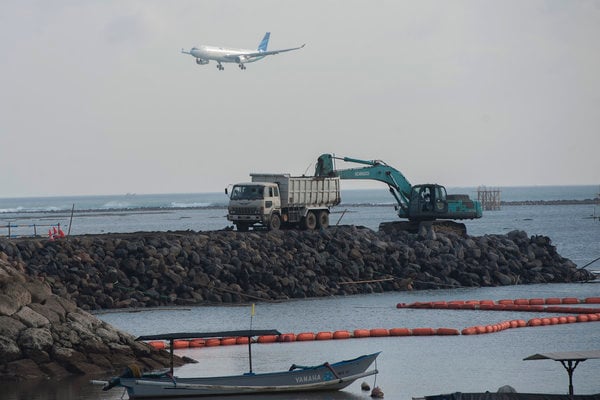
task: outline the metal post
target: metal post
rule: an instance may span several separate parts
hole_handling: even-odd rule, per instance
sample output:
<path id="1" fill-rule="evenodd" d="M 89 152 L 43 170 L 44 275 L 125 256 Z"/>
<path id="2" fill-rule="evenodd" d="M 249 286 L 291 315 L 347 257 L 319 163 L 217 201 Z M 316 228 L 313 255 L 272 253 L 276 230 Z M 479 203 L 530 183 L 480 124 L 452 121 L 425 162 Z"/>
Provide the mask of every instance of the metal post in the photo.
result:
<path id="1" fill-rule="evenodd" d="M 71 229 L 73 217 L 74 209 L 75 205 L 73 202 L 71 213 L 69 225 L 68 229 L 67 236 L 70 236 Z"/>
<path id="2" fill-rule="evenodd" d="M 170 372 L 173 377 L 174 369 L 174 340 L 172 337 L 170 340 Z"/>
<path id="3" fill-rule="evenodd" d="M 572 396 L 574 395 L 573 380 L 573 373 L 580 361 L 575 361 L 575 364 L 573 364 L 573 360 L 566 360 L 567 364 L 562 360 L 561 359 L 561 363 L 566 370 L 567 370 L 569 379 L 569 395 Z"/>
<path id="4" fill-rule="evenodd" d="M 249 373 L 252 374 L 252 362 L 251 345 L 252 337 L 250 336 L 248 336 L 248 342 L 249 360 Z"/>

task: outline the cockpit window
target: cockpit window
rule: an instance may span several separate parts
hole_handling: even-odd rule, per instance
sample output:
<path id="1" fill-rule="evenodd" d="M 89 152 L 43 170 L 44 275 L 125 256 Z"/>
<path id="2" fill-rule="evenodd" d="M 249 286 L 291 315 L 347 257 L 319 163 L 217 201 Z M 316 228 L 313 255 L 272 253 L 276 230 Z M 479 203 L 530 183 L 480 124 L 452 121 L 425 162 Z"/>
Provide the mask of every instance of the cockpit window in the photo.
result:
<path id="1" fill-rule="evenodd" d="M 255 185 L 246 185 L 242 186 L 234 186 L 231 196 L 231 200 L 255 200 L 263 198 L 263 187 Z"/>

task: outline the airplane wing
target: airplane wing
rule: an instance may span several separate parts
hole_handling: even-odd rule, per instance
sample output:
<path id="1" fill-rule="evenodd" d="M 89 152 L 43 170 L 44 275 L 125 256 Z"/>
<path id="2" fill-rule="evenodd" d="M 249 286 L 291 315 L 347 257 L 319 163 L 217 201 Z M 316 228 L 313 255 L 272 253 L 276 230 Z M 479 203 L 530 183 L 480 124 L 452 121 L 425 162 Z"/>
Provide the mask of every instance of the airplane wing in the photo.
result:
<path id="1" fill-rule="evenodd" d="M 272 55 L 285 52 L 301 49 L 301 48 L 305 47 L 305 43 L 304 45 L 298 47 L 285 49 L 266 51 L 264 51 L 260 52 L 260 51 L 248 53 L 229 55 L 226 57 L 236 58 L 241 56 L 246 57 L 255 57 Z"/>

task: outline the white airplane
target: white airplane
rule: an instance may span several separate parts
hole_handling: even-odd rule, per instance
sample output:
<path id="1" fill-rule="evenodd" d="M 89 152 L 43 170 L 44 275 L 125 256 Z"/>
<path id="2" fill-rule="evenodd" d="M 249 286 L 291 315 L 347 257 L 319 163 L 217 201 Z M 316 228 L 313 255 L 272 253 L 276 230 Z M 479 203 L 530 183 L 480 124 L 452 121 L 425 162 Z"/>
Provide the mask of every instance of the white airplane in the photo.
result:
<path id="1" fill-rule="evenodd" d="M 237 63 L 241 71 L 246 69 L 245 63 L 258 61 L 267 56 L 295 50 L 303 48 L 305 44 L 299 47 L 277 50 L 267 51 L 268 42 L 270 37 L 270 32 L 267 32 L 256 50 L 239 49 L 219 47 L 203 45 L 191 48 L 190 51 L 181 50 L 182 53 L 191 55 L 196 58 L 197 65 L 204 65 L 208 64 L 210 60 L 216 61 L 218 70 L 224 70 L 222 63 Z"/>

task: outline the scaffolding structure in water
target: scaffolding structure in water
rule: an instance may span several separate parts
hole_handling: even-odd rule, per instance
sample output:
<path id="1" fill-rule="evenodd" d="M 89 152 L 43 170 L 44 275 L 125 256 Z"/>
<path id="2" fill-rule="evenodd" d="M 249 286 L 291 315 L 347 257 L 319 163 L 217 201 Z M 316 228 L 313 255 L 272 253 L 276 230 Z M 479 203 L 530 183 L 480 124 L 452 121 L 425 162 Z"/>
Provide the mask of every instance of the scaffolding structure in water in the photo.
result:
<path id="1" fill-rule="evenodd" d="M 483 211 L 501 210 L 501 192 L 499 188 L 488 188 L 485 186 L 479 186 L 477 190 L 477 200 L 481 203 Z"/>

